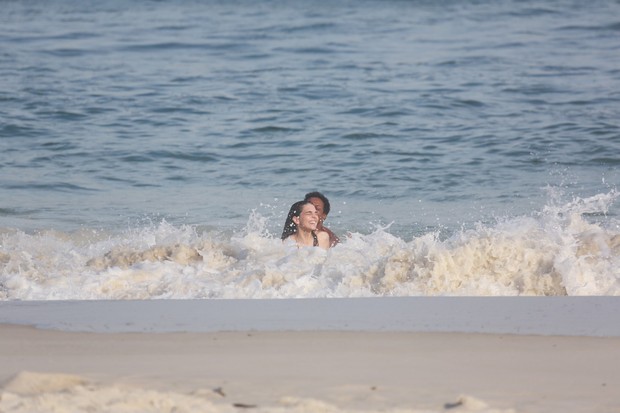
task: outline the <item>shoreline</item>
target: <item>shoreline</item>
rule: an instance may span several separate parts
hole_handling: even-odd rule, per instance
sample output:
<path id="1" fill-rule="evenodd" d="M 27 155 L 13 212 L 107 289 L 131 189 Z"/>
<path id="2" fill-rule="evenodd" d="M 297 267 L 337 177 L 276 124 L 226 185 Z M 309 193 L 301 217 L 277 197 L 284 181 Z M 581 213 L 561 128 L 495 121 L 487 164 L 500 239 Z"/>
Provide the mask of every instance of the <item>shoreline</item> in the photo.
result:
<path id="1" fill-rule="evenodd" d="M 65 331 L 113 333 L 132 332 L 156 332 L 161 333 L 190 332 L 255 331 L 354 331 L 467 333 L 607 337 L 620 337 L 620 297 L 387 297 L 353 298 L 255 299 L 132 300 L 52 301 L 0 301 L 0 324 L 30 325 L 39 328 Z"/>
<path id="2" fill-rule="evenodd" d="M 479 412 L 537 412 L 559 411 L 574 413 L 618 411 L 617 389 L 620 385 L 620 371 L 614 361 L 620 359 L 620 338 L 576 337 L 451 333 L 309 331 L 283 332 L 149 333 L 102 333 L 42 330 L 26 326 L 0 325 L 0 411 L 39 411 L 60 406 L 85 406 L 84 411 L 172 411 L 238 412 L 242 411 L 263 412 L 370 412 L 389 411 L 412 412 L 474 411 Z M 160 410 L 155 405 L 169 406 Z"/>
<path id="3" fill-rule="evenodd" d="M 256 413 L 424 412 L 539 413 L 554 411 L 581 413 L 620 411 L 617 390 L 620 386 L 620 372 L 616 360 L 620 360 L 620 299 L 610 297 L 411 297 L 383 298 L 248 300 L 55 301 L 0 302 L 0 411 L 22 412 L 63 410 L 68 406 L 81 406 L 79 411 L 100 412 L 118 411 L 235 413 L 245 411 Z"/>

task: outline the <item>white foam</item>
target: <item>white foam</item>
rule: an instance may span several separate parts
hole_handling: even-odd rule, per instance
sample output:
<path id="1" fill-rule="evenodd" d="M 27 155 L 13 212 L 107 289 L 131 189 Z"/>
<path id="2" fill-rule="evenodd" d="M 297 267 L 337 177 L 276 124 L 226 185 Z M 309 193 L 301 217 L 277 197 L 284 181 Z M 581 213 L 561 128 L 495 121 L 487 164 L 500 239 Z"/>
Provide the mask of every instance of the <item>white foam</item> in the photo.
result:
<path id="1" fill-rule="evenodd" d="M 57 299 L 247 298 L 346 297 L 384 296 L 459 295 L 509 296 L 516 295 L 620 295 L 620 227 L 614 218 L 604 216 L 618 196 L 616 191 L 587 198 L 577 198 L 561 205 L 554 199 L 543 210 L 529 216 L 514 217 L 456 232 L 448 237 L 439 233 L 428 233 L 408 241 L 389 234 L 389 228 L 378 228 L 370 234 L 353 233 L 342 237 L 342 243 L 327 251 L 316 248 L 295 248 L 269 233 L 267 220 L 258 213 L 251 214 L 246 227 L 240 233 L 227 237 L 218 232 L 201 233 L 191 226 L 176 227 L 164 221 L 156 225 L 113 234 L 85 230 L 78 233 L 50 231 L 30 235 L 20 231 L 6 231 L 1 235 L 0 256 L 0 299 L 44 300 Z"/>

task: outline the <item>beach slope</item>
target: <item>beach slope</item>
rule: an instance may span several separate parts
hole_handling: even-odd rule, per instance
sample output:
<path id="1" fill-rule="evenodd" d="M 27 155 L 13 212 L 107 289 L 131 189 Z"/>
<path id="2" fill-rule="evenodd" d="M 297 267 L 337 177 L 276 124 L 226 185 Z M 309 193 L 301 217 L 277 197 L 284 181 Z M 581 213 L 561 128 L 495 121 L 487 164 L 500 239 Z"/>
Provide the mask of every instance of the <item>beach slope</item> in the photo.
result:
<path id="1" fill-rule="evenodd" d="M 42 330 L 27 326 L 4 324 L 0 326 L 0 377 L 2 381 L 0 408 L 1 412 L 58 411 L 121 412 L 126 411 L 163 412 L 229 412 L 244 411 L 259 412 L 424 411 L 535 412 L 620 412 L 620 400 L 617 395 L 620 388 L 620 337 L 537 336 L 508 334 L 324 331 L 253 331 L 172 333 L 103 333 Z"/>

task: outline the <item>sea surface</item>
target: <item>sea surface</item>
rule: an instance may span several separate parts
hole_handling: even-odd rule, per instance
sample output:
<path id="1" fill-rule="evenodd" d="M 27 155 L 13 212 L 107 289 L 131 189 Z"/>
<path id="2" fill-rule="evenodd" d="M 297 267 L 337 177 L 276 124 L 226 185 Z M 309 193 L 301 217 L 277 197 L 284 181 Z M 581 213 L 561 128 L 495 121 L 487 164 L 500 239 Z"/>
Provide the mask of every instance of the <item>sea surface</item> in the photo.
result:
<path id="1" fill-rule="evenodd" d="M 616 0 L 568 1 L 279 0 L 239 1 L 194 0 L 135 1 L 3 0 L 0 15 L 0 300 L 196 299 L 423 296 L 620 295 L 620 3 Z M 278 239 L 290 204 L 318 189 L 332 202 L 327 224 L 343 241 L 331 250 L 291 248 Z"/>

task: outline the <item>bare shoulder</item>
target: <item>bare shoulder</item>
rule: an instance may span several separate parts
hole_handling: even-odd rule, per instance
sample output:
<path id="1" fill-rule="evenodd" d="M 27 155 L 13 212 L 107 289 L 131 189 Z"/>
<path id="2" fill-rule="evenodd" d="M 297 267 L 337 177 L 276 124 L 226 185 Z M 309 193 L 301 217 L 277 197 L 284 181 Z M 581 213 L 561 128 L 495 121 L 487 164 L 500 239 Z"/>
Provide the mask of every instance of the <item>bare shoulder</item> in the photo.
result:
<path id="1" fill-rule="evenodd" d="M 332 247 L 339 243 L 340 241 L 340 239 L 335 235 L 333 231 L 332 231 L 328 228 L 324 226 L 322 227 L 323 231 L 325 231 L 328 235 L 329 237 L 330 247 Z"/>
<path id="2" fill-rule="evenodd" d="M 318 245 L 323 248 L 328 249 L 330 246 L 330 237 L 328 233 L 324 231 L 317 231 L 316 233 L 318 241 Z"/>

